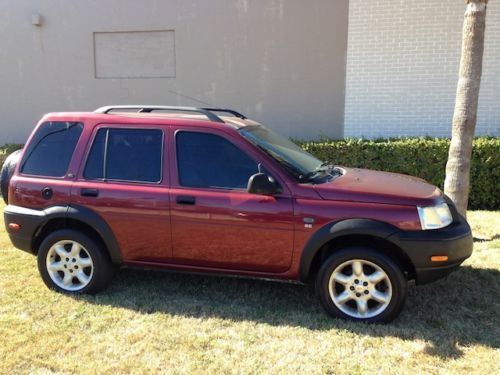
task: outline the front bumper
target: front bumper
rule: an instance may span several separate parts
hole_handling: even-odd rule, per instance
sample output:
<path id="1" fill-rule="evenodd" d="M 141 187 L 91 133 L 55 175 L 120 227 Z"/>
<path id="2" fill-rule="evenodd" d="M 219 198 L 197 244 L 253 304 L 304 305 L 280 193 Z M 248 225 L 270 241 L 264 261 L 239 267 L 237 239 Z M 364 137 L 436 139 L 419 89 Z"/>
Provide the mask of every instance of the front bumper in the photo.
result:
<path id="1" fill-rule="evenodd" d="M 453 223 L 444 228 L 433 230 L 411 231 L 401 231 L 391 235 L 388 239 L 400 247 L 406 254 L 414 265 L 416 274 L 416 284 L 422 284 L 429 283 L 445 276 L 460 266 L 463 261 L 471 256 L 473 248 L 473 240 L 470 227 L 465 219 L 461 216 L 457 215 Z M 437 255 L 444 255 L 448 256 L 447 262 L 431 262 L 430 257 Z"/>

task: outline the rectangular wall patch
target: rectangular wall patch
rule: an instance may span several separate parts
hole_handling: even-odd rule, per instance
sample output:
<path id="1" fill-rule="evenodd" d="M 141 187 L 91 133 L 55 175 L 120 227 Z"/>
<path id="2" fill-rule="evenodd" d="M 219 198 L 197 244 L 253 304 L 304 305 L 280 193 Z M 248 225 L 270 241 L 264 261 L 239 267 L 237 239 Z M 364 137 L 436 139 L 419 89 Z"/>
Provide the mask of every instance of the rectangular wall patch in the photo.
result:
<path id="1" fill-rule="evenodd" d="M 175 43 L 173 30 L 167 30 L 163 31 L 139 31 L 117 32 L 94 32 L 95 78 L 168 78 L 175 77 Z"/>

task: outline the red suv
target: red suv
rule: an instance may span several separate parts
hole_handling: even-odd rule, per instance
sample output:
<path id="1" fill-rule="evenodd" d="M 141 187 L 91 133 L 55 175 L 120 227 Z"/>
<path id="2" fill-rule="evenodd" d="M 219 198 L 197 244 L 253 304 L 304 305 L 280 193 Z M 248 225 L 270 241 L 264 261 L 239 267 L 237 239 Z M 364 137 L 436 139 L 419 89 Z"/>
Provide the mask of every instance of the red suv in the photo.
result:
<path id="1" fill-rule="evenodd" d="M 403 307 L 409 280 L 421 284 L 441 278 L 459 266 L 472 253 L 472 238 L 469 225 L 439 189 L 418 178 L 398 174 L 333 166 L 321 161 L 267 128 L 233 110 L 202 108 L 150 106 L 115 106 L 101 108 L 92 113 L 52 113 L 44 116 L 20 153 L 4 163 L 2 184 L 8 203 L 4 212 L 6 228 L 15 247 L 37 255 L 39 271 L 48 287 L 67 293 L 96 293 L 107 285 L 118 266 L 164 269 L 238 275 L 304 283 L 313 282 L 322 305 L 332 316 L 368 322 L 387 322 L 396 317 Z"/>

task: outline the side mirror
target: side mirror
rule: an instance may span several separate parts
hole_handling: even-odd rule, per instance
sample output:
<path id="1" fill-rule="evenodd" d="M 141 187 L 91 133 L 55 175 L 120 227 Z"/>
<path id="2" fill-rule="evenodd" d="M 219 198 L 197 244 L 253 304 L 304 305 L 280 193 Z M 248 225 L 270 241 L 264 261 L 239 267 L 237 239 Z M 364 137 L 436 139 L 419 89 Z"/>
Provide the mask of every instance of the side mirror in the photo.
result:
<path id="1" fill-rule="evenodd" d="M 247 187 L 247 191 L 252 194 L 269 195 L 273 195 L 281 192 L 281 190 L 277 184 L 277 183 L 273 181 L 270 177 L 263 173 L 259 173 L 252 175 L 249 179 Z"/>

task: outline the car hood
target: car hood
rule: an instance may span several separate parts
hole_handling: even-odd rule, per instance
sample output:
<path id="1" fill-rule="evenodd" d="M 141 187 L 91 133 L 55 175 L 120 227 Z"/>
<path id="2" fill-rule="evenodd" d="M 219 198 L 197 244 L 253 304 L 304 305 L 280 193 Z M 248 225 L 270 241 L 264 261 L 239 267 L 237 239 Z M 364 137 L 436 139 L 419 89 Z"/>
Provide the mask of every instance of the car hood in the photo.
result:
<path id="1" fill-rule="evenodd" d="M 329 182 L 313 186 L 316 191 L 323 199 L 387 204 L 427 206 L 436 204 L 442 197 L 441 191 L 436 187 L 419 178 L 401 174 L 354 168 L 341 168 L 344 172 L 342 176 L 336 178 Z"/>

